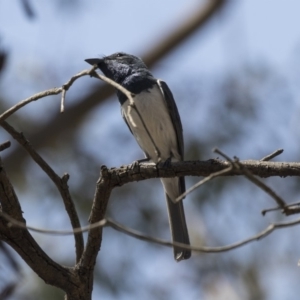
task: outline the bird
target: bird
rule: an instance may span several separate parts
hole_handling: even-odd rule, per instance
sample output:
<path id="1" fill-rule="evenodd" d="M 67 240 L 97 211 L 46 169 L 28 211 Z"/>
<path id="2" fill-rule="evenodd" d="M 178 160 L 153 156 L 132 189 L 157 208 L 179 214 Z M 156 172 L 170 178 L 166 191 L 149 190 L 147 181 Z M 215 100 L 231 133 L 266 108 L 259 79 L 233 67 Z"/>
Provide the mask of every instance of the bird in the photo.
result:
<path id="1" fill-rule="evenodd" d="M 132 99 L 134 103 L 134 108 L 131 104 L 130 101 L 124 93 L 117 89 L 116 93 L 121 106 L 121 114 L 130 131 L 135 138 L 138 144 L 144 153 L 146 159 L 138 161 L 139 163 L 146 160 L 155 163 L 163 162 L 167 164 L 184 160 L 184 145 L 182 124 L 178 110 L 172 93 L 167 84 L 163 81 L 154 77 L 141 58 L 122 52 L 118 52 L 111 55 L 100 58 L 92 58 L 84 60 L 91 65 L 96 65 L 105 76 L 117 83 L 123 87 L 132 94 Z M 190 245 L 188 230 L 182 201 L 174 202 L 176 198 L 185 192 L 185 181 L 184 177 L 177 177 L 173 178 L 161 178 L 162 183 L 166 197 L 172 241 L 185 244 Z M 190 258 L 191 254 L 190 250 L 174 246 L 174 257 L 177 262 Z"/>

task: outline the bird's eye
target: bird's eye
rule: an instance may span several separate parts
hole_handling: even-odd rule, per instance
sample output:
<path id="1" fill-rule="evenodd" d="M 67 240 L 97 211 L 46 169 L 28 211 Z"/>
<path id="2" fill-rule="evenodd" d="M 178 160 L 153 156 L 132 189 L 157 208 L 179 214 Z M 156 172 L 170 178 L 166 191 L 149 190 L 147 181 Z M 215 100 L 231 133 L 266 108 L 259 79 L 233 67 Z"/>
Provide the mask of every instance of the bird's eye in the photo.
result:
<path id="1" fill-rule="evenodd" d="M 119 55 L 118 53 L 116 57 L 119 58 L 125 56 L 121 53 L 119 53 Z"/>

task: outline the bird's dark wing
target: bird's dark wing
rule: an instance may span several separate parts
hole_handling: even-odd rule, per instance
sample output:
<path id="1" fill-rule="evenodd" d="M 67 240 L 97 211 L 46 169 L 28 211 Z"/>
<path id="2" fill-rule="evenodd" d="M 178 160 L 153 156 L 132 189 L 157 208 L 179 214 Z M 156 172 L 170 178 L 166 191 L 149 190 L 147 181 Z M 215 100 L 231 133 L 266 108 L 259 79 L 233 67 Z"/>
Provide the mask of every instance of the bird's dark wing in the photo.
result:
<path id="1" fill-rule="evenodd" d="M 172 201 L 166 193 L 166 197 L 168 206 L 169 219 L 173 241 L 183 243 L 188 245 L 190 244 L 187 226 L 185 218 L 183 203 L 182 201 L 175 203 Z M 165 82 L 157 79 L 157 83 L 164 97 L 167 108 L 177 137 L 178 151 L 180 155 L 182 160 L 184 160 L 184 147 L 183 132 L 182 125 L 177 107 L 171 91 Z M 174 246 L 174 256 L 177 261 L 188 259 L 191 255 L 191 251 L 178 248 Z M 179 177 L 179 182 L 180 194 L 185 193 L 185 181 L 184 177 Z"/>
<path id="2" fill-rule="evenodd" d="M 179 153 L 181 155 L 181 159 L 184 160 L 184 147 L 183 132 L 182 125 L 178 110 L 172 93 L 168 86 L 164 81 L 158 80 L 157 79 L 157 83 L 164 97 L 169 114 L 176 133 L 178 145 Z"/>

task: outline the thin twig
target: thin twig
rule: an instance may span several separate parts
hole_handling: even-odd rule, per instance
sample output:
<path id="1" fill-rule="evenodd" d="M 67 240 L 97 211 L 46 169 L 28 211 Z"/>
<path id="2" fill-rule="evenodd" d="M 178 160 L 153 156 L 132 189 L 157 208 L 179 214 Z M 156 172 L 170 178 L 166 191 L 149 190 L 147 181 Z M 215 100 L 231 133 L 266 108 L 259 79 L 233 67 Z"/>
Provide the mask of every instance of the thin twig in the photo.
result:
<path id="1" fill-rule="evenodd" d="M 187 190 L 185 192 L 175 199 L 175 203 L 180 201 L 185 197 L 196 189 L 200 186 L 209 181 L 215 178 L 226 174 L 232 171 L 233 167 L 231 164 L 229 167 L 225 169 L 211 174 L 200 181 Z"/>
<path id="2" fill-rule="evenodd" d="M 27 151 L 32 158 L 48 176 L 56 186 L 59 191 L 61 195 L 67 212 L 71 222 L 72 228 L 81 228 L 79 218 L 76 211 L 74 203 L 69 192 L 67 183 L 69 176 L 66 174 L 61 178 L 57 175 L 47 162 L 36 152 L 28 140 L 24 136 L 23 134 L 17 131 L 10 125 L 4 120 L 1 125 L 13 138 L 17 140 L 20 145 Z M 76 260 L 79 261 L 84 249 L 84 245 L 83 238 L 82 234 L 74 234 L 76 250 Z"/>
<path id="3" fill-rule="evenodd" d="M 21 101 L 12 107 L 10 108 L 0 115 L 0 123 L 6 119 L 18 110 L 31 102 L 36 101 L 40 99 L 48 96 L 60 94 L 60 93 L 64 92 L 62 96 L 61 105 L 61 109 L 64 109 L 64 103 L 65 93 L 76 80 L 81 77 L 91 75 L 91 72 L 94 72 L 95 68 L 93 66 L 91 69 L 80 72 L 71 77 L 71 79 L 65 84 L 61 87 L 57 88 L 53 88 L 42 92 L 40 92 L 26 99 Z"/>
<path id="4" fill-rule="evenodd" d="M 226 159 L 228 161 L 232 163 L 233 163 L 233 160 L 219 149 L 218 148 L 214 148 L 212 151 L 220 155 Z"/>
<path id="5" fill-rule="evenodd" d="M 98 222 L 85 226 L 77 228 L 75 228 L 71 230 L 52 230 L 36 227 L 30 226 L 23 222 L 21 222 L 11 217 L 7 214 L 3 212 L 0 211 L 0 216 L 7 220 L 8 221 L 7 226 L 10 227 L 16 227 L 29 230 L 37 233 L 51 235 L 70 235 L 74 234 L 83 233 L 96 228 L 103 227 L 107 225 L 107 223 L 106 219 L 104 219 Z"/>
<path id="6" fill-rule="evenodd" d="M 300 211 L 300 202 L 296 202 L 294 203 L 288 204 L 282 209 L 282 207 L 278 207 L 266 209 L 261 212 L 263 216 L 267 213 L 273 211 L 282 210 L 284 214 L 287 215 L 298 214 Z"/>
<path id="7" fill-rule="evenodd" d="M 64 106 L 66 93 L 67 91 L 73 84 L 78 78 L 88 75 L 91 76 L 92 72 L 93 74 L 94 72 L 97 67 L 97 66 L 94 65 L 90 70 L 85 70 L 76 74 L 77 75 L 72 76 L 69 81 L 62 86 L 62 92 L 61 103 L 60 112 L 63 113 L 64 111 Z"/>
<path id="8" fill-rule="evenodd" d="M 282 208 L 280 207 L 274 207 L 276 208 L 265 209 L 261 211 L 261 213 L 264 217 L 266 213 L 273 211 L 282 210 Z"/>
<path id="9" fill-rule="evenodd" d="M 139 239 L 144 240 L 165 246 L 174 247 L 179 247 L 183 249 L 187 249 L 198 252 L 213 253 L 223 252 L 235 249 L 245 245 L 256 240 L 262 239 L 270 234 L 275 230 L 280 228 L 289 227 L 297 225 L 300 225 L 300 219 L 294 220 L 296 221 L 269 224 L 269 226 L 259 233 L 249 238 L 229 245 L 218 247 L 198 247 L 190 246 L 185 244 L 174 242 L 175 243 L 170 242 L 160 239 L 147 236 L 137 231 L 124 226 L 119 224 L 111 219 L 107 219 L 107 224 L 118 231 Z"/>
<path id="10" fill-rule="evenodd" d="M 26 99 L 21 101 L 12 107 L 10 108 L 0 115 L 0 123 L 2 122 L 11 115 L 24 106 L 32 102 L 51 95 L 56 95 L 61 93 L 62 92 L 62 88 L 61 87 L 59 88 L 55 88 L 40 92 Z"/>
<path id="11" fill-rule="evenodd" d="M 283 153 L 284 150 L 283 149 L 280 149 L 276 150 L 272 153 L 262 158 L 260 161 L 268 161 L 279 155 Z"/>
<path id="12" fill-rule="evenodd" d="M 244 167 L 242 163 L 240 163 L 238 158 L 234 158 L 236 159 L 234 161 L 220 150 L 216 148 L 214 151 L 222 156 L 232 164 L 234 168 L 247 177 L 247 179 L 259 187 L 272 197 L 282 209 L 284 209 L 286 205 L 285 201 L 279 196 L 270 188 L 265 184 L 253 175 L 248 169 Z"/>
<path id="13" fill-rule="evenodd" d="M 120 224 L 115 221 L 111 219 L 104 219 L 90 225 L 79 228 L 75 228 L 72 230 L 51 230 L 38 228 L 26 225 L 25 223 L 17 221 L 4 213 L 0 211 L 0 215 L 8 221 L 8 226 L 15 226 L 21 228 L 30 230 L 38 233 L 56 235 L 68 235 L 76 233 L 89 231 L 96 228 L 101 228 L 105 226 L 109 226 L 116 230 L 125 234 L 136 238 L 142 240 L 154 243 L 165 246 L 172 247 L 178 247 L 191 250 L 197 252 L 214 253 L 223 252 L 235 249 L 245 245 L 256 240 L 259 240 L 267 236 L 277 229 L 299 225 L 300 225 L 300 219 L 295 220 L 290 222 L 283 222 L 270 224 L 270 225 L 259 233 L 251 237 L 235 243 L 230 244 L 225 246 L 215 247 L 197 247 L 175 242 L 170 242 L 162 239 L 156 238 L 149 236 Z"/>
<path id="14" fill-rule="evenodd" d="M 260 180 L 253 175 L 250 171 L 245 168 L 237 161 L 237 162 L 241 168 L 241 172 L 253 183 L 259 187 L 272 197 L 282 209 L 284 209 L 286 205 L 285 201 L 279 196 L 269 187 Z"/>

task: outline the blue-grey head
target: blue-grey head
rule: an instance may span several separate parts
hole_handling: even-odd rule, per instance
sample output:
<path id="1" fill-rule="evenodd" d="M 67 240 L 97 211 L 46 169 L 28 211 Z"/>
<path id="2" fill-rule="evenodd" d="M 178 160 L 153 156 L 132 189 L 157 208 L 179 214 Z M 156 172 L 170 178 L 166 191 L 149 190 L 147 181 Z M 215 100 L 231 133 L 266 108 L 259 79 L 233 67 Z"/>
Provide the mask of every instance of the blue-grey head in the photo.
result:
<path id="1" fill-rule="evenodd" d="M 145 64 L 141 58 L 123 52 L 119 52 L 108 56 L 104 56 L 103 58 L 93 58 L 84 60 L 89 64 L 94 65 L 96 64 L 101 71 L 102 71 L 104 75 L 118 83 L 121 84 L 125 81 L 124 80 L 132 75 L 137 75 L 152 76 L 150 72 Z"/>

